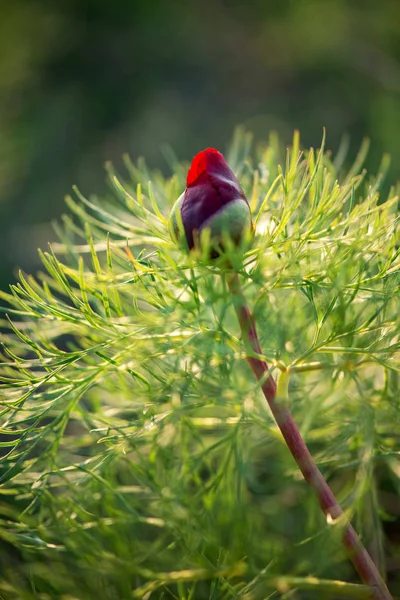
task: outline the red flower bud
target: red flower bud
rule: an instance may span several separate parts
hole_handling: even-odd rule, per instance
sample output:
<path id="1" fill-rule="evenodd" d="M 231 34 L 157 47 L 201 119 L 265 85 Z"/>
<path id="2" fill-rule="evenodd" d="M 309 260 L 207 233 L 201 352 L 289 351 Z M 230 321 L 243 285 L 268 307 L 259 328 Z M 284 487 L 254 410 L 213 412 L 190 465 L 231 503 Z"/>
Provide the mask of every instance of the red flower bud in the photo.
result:
<path id="1" fill-rule="evenodd" d="M 200 245 L 201 232 L 206 229 L 210 230 L 211 243 L 213 247 L 212 257 L 218 256 L 215 246 L 221 246 L 224 235 L 228 235 L 234 244 L 238 245 L 243 237 L 244 233 L 252 230 L 252 225 L 250 208 L 246 198 L 235 175 L 220 152 L 212 148 L 208 148 L 195 156 L 188 172 L 186 190 L 176 202 L 172 210 L 170 220 L 170 228 L 172 236 L 176 241 L 181 242 L 184 236 L 189 250 Z"/>

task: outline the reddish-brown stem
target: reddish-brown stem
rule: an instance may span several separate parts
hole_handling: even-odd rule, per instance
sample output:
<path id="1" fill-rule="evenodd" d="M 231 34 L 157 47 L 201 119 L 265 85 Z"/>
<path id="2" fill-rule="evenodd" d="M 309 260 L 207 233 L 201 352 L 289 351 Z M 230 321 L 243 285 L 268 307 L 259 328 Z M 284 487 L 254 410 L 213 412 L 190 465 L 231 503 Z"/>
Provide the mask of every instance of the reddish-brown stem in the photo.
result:
<path id="1" fill-rule="evenodd" d="M 363 582 L 371 587 L 371 597 L 377 600 L 393 600 L 391 595 L 384 581 L 375 565 L 352 526 L 345 516 L 342 509 L 313 459 L 301 435 L 286 403 L 278 401 L 276 382 L 270 373 L 266 361 L 255 355 L 262 355 L 261 349 L 254 319 L 249 309 L 237 274 L 230 274 L 228 278 L 228 284 L 232 295 L 244 342 L 250 351 L 247 360 L 257 379 L 262 381 L 261 388 L 267 401 L 278 426 L 291 453 L 298 465 L 305 479 L 313 490 L 329 523 L 333 523 L 340 518 L 338 522 L 343 528 L 343 542 L 348 554 Z"/>

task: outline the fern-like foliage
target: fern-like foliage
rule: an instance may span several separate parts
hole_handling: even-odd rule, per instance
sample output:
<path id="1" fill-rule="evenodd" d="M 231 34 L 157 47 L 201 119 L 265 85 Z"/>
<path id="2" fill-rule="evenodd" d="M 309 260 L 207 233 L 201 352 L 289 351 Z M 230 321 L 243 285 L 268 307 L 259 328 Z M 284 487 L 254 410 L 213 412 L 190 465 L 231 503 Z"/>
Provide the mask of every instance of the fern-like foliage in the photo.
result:
<path id="1" fill-rule="evenodd" d="M 56 227 L 60 241 L 41 254 L 44 270 L 35 276 L 20 273 L 19 283 L 3 294 L 2 352 L 0 376 L 1 442 L 0 537 L 2 573 L 0 595 L 7 599 L 238 598 L 255 600 L 291 590 L 291 598 L 343 597 L 368 598 L 366 587 L 348 583 L 354 575 L 340 545 L 340 534 L 325 521 L 282 441 L 249 368 L 219 261 L 202 266 L 175 248 L 166 228 L 169 210 L 185 186 L 186 167 L 171 157 L 171 177 L 149 171 L 143 161 L 134 166 L 127 158 L 125 178 L 108 168 L 110 192 L 104 199 L 86 198 L 78 191 L 66 200 L 70 211 Z M 290 399 L 294 415 L 312 451 L 380 568 L 387 569 L 394 593 L 400 586 L 395 570 L 399 548 L 390 526 L 399 513 L 400 475 L 398 456 L 400 449 L 400 327 L 399 304 L 400 266 L 398 200 L 394 187 L 386 200 L 379 195 L 383 175 L 371 179 L 361 170 L 366 148 L 364 144 L 351 171 L 343 172 L 340 153 L 334 161 L 324 149 L 301 151 L 297 132 L 286 158 L 276 137 L 253 149 L 250 135 L 238 129 L 227 159 L 237 174 L 251 205 L 257 232 L 252 246 L 235 264 L 255 315 L 265 356 L 270 364 L 291 366 Z"/>

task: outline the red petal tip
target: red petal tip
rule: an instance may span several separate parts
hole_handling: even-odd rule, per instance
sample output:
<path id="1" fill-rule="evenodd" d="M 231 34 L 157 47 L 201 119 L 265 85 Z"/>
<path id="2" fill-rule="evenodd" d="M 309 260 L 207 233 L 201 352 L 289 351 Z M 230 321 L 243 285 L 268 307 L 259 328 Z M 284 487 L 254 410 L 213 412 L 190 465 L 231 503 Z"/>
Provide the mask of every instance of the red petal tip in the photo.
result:
<path id="1" fill-rule="evenodd" d="M 196 155 L 193 159 L 189 170 L 187 176 L 187 180 L 186 185 L 188 187 L 194 183 L 198 178 L 201 174 L 207 170 L 207 156 L 214 154 L 218 155 L 223 158 L 222 154 L 214 148 L 207 148 Z"/>

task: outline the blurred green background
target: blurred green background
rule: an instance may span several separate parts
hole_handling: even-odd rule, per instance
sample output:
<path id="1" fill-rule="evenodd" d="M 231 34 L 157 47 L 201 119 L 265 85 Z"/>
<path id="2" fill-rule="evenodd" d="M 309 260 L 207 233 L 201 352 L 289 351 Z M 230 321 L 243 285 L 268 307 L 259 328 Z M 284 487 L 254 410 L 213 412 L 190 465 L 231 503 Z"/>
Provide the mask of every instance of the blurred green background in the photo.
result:
<path id="1" fill-rule="evenodd" d="M 290 142 L 293 128 L 301 129 L 303 145 L 319 145 L 323 125 L 328 129 L 327 146 L 336 151 L 344 133 L 350 134 L 350 158 L 365 135 L 372 141 L 367 167 L 377 169 L 383 151 L 392 154 L 390 180 L 400 179 L 400 0 L 250 0 L 244 1 L 132 0 L 13 0 L 0 6 L 0 288 L 13 280 L 18 265 L 31 272 L 38 268 L 36 248 L 55 238 L 49 222 L 64 211 L 64 196 L 75 182 L 86 195 L 106 190 L 103 163 L 110 158 L 118 167 L 125 151 L 134 159 L 143 154 L 151 167 L 167 168 L 161 149 L 163 143 L 172 146 L 180 159 L 189 159 L 201 148 L 212 145 L 224 151 L 236 124 L 243 124 L 254 131 L 258 138 L 267 137 L 271 129 L 277 130 L 286 144 Z"/>

